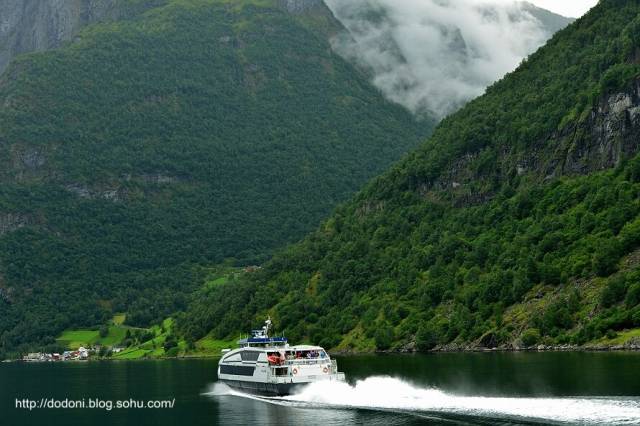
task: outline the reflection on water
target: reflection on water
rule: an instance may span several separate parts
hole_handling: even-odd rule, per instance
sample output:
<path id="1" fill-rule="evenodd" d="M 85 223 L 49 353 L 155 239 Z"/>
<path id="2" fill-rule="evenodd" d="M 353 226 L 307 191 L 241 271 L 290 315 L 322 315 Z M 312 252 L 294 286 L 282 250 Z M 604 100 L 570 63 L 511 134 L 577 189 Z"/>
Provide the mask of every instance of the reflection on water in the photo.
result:
<path id="1" fill-rule="evenodd" d="M 216 383 L 217 360 L 194 360 L 29 364 L 13 363 L 0 365 L 0 425 L 42 425 L 91 424 L 95 426 L 110 425 L 165 425 L 204 426 L 245 424 L 260 425 L 327 425 L 360 424 L 388 426 L 429 424 L 436 425 L 597 424 L 640 424 L 640 353 L 551 353 L 491 354 L 459 354 L 356 356 L 338 358 L 340 369 L 346 372 L 349 383 L 321 383 L 307 387 L 299 394 L 283 398 L 260 398 L 244 396 Z M 149 410 L 115 410 L 108 412 L 97 410 L 17 410 L 14 405 L 15 398 L 38 399 L 42 397 L 65 399 L 97 398 L 108 400 L 177 399 L 173 409 Z"/>

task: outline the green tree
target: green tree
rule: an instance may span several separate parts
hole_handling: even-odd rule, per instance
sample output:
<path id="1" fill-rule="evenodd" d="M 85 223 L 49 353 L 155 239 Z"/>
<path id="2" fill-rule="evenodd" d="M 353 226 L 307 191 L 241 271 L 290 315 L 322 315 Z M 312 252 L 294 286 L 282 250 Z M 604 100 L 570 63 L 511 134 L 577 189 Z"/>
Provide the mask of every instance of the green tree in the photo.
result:
<path id="1" fill-rule="evenodd" d="M 386 324 L 377 327 L 374 334 L 374 337 L 376 348 L 380 350 L 386 350 L 390 348 L 394 340 L 394 332 L 392 327 Z"/>
<path id="2" fill-rule="evenodd" d="M 436 329 L 429 323 L 426 323 L 421 325 L 416 334 L 416 348 L 420 351 L 428 351 L 434 348 L 438 343 L 438 334 Z"/>
<path id="3" fill-rule="evenodd" d="M 109 332 L 109 327 L 106 325 L 104 325 L 100 327 L 99 332 L 99 336 L 102 338 L 104 338 L 108 336 Z"/>
<path id="4" fill-rule="evenodd" d="M 522 333 L 521 338 L 522 342 L 525 347 L 531 347 L 536 345 L 541 339 L 540 331 L 536 329 L 527 329 Z"/>

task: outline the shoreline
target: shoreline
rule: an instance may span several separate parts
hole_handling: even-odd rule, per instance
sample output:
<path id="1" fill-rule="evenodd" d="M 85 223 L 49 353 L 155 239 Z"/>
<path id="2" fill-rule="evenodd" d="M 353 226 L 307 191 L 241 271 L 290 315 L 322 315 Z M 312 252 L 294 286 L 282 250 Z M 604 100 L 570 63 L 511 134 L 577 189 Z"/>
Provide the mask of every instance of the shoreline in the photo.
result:
<path id="1" fill-rule="evenodd" d="M 429 352 L 606 352 L 629 351 L 640 351 L 640 342 L 634 341 L 621 344 L 598 344 L 594 343 L 582 345 L 573 345 L 569 344 L 555 345 L 547 345 L 541 344 L 527 347 L 523 347 L 510 345 L 503 345 L 493 348 L 488 348 L 470 345 L 466 346 L 451 344 L 442 346 L 438 346 Z"/>
<path id="2" fill-rule="evenodd" d="M 614 345 L 598 345 L 594 344 L 588 345 L 540 345 L 529 347 L 499 346 L 500 347 L 490 348 L 468 345 L 468 346 L 453 344 L 438 346 L 433 349 L 426 351 L 418 351 L 411 348 L 394 350 L 376 351 L 338 351 L 328 352 L 332 355 L 342 356 L 347 355 L 382 354 L 427 354 L 450 353 L 481 353 L 536 352 L 640 352 L 640 344 L 632 343 L 634 344 Z"/>
<path id="3" fill-rule="evenodd" d="M 505 347 L 490 348 L 474 347 L 461 347 L 457 345 L 449 345 L 427 351 L 405 350 L 370 351 L 342 351 L 328 352 L 332 356 L 388 355 L 416 355 L 466 353 L 518 353 L 569 352 L 580 353 L 591 352 L 595 353 L 610 352 L 640 352 L 640 345 L 616 345 L 612 346 L 594 345 L 579 346 L 569 345 L 541 345 L 534 347 L 523 348 Z M 0 363 L 14 363 L 35 364 L 52 363 L 56 364 L 61 363 L 79 363 L 108 361 L 121 362 L 183 360 L 203 360 L 220 358 L 221 355 L 213 354 L 201 354 L 199 355 L 190 355 L 171 357 L 154 357 L 123 359 L 113 358 L 91 358 L 86 360 L 56 361 L 27 361 L 20 359 L 9 359 L 0 361 Z"/>

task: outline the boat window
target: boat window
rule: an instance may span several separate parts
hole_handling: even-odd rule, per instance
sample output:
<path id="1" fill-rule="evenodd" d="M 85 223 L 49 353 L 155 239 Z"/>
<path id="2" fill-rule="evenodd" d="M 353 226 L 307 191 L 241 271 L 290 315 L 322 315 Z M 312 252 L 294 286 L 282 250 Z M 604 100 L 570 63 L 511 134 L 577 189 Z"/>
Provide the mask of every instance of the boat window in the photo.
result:
<path id="1" fill-rule="evenodd" d="M 257 361 L 261 352 L 257 351 L 242 351 L 241 354 L 242 361 Z"/>
<path id="2" fill-rule="evenodd" d="M 241 358 L 239 353 L 235 353 L 227 355 L 223 359 L 223 361 L 241 361 Z"/>
<path id="3" fill-rule="evenodd" d="M 287 376 L 289 375 L 289 371 L 287 367 L 276 367 L 275 369 L 274 367 L 275 375 L 278 376 Z"/>
<path id="4" fill-rule="evenodd" d="M 224 365 L 220 365 L 220 374 L 226 374 L 242 376 L 253 376 L 256 367 L 252 366 L 244 366 Z"/>

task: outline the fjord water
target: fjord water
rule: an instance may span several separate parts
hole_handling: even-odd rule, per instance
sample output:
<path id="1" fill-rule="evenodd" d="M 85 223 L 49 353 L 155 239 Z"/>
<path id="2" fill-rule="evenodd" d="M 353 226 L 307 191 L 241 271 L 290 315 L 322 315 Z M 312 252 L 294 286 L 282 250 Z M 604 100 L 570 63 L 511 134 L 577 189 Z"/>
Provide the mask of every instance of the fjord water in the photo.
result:
<path id="1" fill-rule="evenodd" d="M 262 399 L 238 394 L 216 382 L 217 359 L 195 360 L 24 364 L 20 363 L 0 363 L 0 425 L 52 425 L 81 424 L 104 425 L 185 425 L 252 424 L 256 425 L 341 424 L 393 425 L 399 424 L 640 424 L 640 353 L 457 353 L 425 355 L 375 355 L 340 357 L 337 362 L 347 374 L 348 384 L 317 384 L 291 397 Z M 173 408 L 149 409 L 15 409 L 15 401 L 25 398 L 38 401 L 42 398 L 81 400 L 121 401 L 176 400 Z"/>

